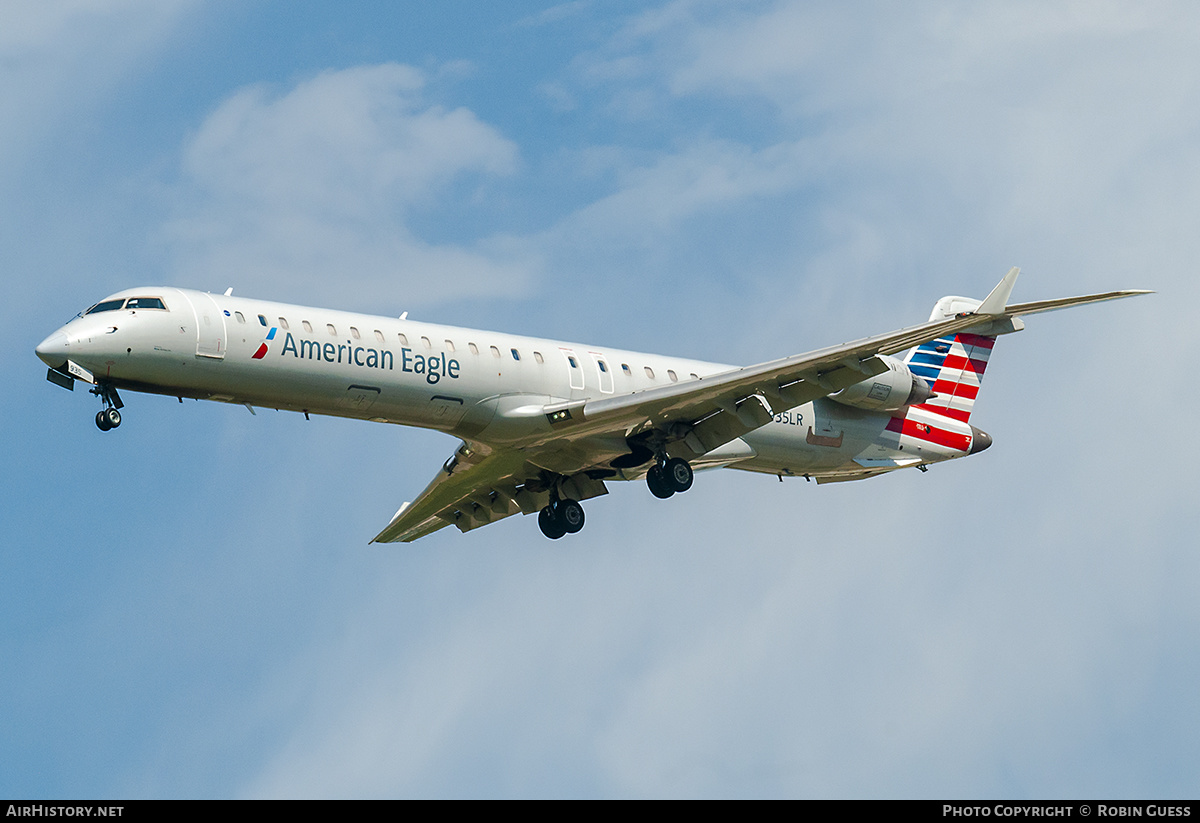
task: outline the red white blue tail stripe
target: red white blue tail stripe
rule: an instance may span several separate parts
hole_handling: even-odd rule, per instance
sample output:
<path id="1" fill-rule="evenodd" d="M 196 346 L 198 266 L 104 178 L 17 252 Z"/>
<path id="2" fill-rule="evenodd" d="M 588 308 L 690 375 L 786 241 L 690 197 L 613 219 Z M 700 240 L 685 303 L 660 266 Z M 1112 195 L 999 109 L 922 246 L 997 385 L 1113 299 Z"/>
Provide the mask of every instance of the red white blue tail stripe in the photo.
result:
<path id="1" fill-rule="evenodd" d="M 921 404 L 910 406 L 889 421 L 885 430 L 895 437 L 895 447 L 908 454 L 967 453 L 986 446 L 976 442 L 977 437 L 987 438 L 968 423 L 995 340 L 995 337 L 966 333 L 958 333 L 921 344 L 908 351 L 904 361 L 914 375 L 927 381 L 934 395 Z"/>
<path id="2" fill-rule="evenodd" d="M 960 333 L 924 343 L 910 350 L 905 361 L 911 371 L 928 382 L 935 395 L 918 407 L 963 422 L 968 422 L 996 337 Z"/>

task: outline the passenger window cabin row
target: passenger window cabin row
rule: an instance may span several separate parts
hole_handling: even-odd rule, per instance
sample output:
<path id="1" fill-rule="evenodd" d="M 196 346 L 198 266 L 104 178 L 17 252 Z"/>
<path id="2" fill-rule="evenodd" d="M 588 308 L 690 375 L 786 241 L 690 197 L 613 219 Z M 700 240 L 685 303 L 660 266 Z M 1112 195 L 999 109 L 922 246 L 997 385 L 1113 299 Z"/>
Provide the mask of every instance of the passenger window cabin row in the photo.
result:
<path id="1" fill-rule="evenodd" d="M 144 309 L 167 310 L 163 302 L 159 297 L 134 297 L 105 301 L 96 304 L 83 313 L 88 315 L 106 311 Z M 373 329 L 375 340 L 382 344 L 386 343 L 386 337 L 380 329 Z M 248 321 L 242 311 L 233 311 L 234 319 L 241 325 Z M 518 362 L 522 360 L 519 348 L 511 347 L 510 352 L 513 361 Z M 290 330 L 289 321 L 281 315 L 278 319 L 279 327 L 286 331 Z M 597 358 L 596 363 L 602 373 L 608 374 L 608 366 L 605 360 Z M 626 363 L 621 363 L 621 370 L 626 377 L 633 377 L 632 368 Z M 502 358 L 499 346 L 491 345 L 489 350 L 494 359 Z M 353 339 L 361 340 L 361 333 L 357 327 L 350 325 L 349 330 Z M 534 350 L 532 355 L 537 364 L 545 364 L 542 352 Z M 477 356 L 481 351 L 475 342 L 467 342 L 468 350 Z M 579 369 L 578 360 L 572 355 L 567 356 L 570 369 Z M 451 339 L 444 339 L 446 351 L 456 352 L 457 348 Z M 649 366 L 643 366 L 645 375 L 650 380 L 656 379 L 654 370 Z M 309 320 L 301 320 L 303 331 L 312 334 L 313 327 Z M 410 345 L 406 334 L 401 332 L 396 336 L 402 346 Z M 677 382 L 679 378 L 674 370 L 667 368 L 666 373 L 671 382 Z M 256 318 L 261 326 L 266 327 L 270 324 L 264 314 L 258 314 Z M 420 340 L 424 348 L 431 349 L 432 343 L 428 336 L 421 336 Z M 332 336 L 337 336 L 336 325 L 327 322 L 326 331 Z M 690 373 L 691 379 L 698 379 L 697 373 Z"/>

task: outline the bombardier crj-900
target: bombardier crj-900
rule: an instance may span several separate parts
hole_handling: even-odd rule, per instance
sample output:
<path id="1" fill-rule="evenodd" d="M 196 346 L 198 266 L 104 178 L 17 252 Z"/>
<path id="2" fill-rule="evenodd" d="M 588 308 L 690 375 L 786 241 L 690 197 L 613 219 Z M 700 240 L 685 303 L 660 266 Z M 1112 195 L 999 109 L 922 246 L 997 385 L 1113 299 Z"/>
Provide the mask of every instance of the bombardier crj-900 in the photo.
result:
<path id="1" fill-rule="evenodd" d="M 1023 329 L 1021 316 L 1146 293 L 1132 290 L 1008 305 L 1018 269 L 1013 268 L 984 300 L 944 296 L 925 324 L 748 367 L 736 367 L 585 345 L 298 306 L 164 287 L 136 288 L 113 294 L 85 311 L 36 346 L 51 381 L 70 390 L 80 380 L 104 403 L 95 422 L 105 432 L 121 425 L 121 389 L 262 407 L 432 428 L 461 438 L 461 444 L 415 501 L 404 504 L 373 542 L 410 542 L 449 525 L 467 532 L 517 513 L 537 514 L 541 531 L 553 540 L 582 529 L 585 514 L 580 502 L 606 493 L 608 481 L 644 479 L 652 494 L 662 499 L 690 489 L 696 469 L 723 467 L 835 483 L 967 456 L 988 448 L 993 440 L 969 419 L 996 337 Z"/>

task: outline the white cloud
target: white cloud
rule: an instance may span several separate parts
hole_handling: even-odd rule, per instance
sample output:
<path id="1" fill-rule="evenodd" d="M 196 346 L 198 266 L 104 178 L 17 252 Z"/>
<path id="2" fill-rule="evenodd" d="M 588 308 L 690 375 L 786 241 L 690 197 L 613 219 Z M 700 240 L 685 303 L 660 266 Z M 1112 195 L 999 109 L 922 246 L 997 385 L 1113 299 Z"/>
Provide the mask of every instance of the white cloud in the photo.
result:
<path id="1" fill-rule="evenodd" d="M 330 687 L 313 694 L 312 724 L 251 785 L 252 793 L 285 794 L 320 780 L 322 764 L 354 762 L 343 785 L 371 793 L 420 791 L 438 779 L 515 794 L 537 793 L 539 766 L 571 786 L 548 728 L 574 730 L 567 748 L 595 794 L 1035 795 L 1099 793 L 1136 758 L 1112 741 L 1187 705 L 1170 697 L 1170 677 L 1152 673 L 1160 653 L 1195 659 L 1196 609 L 1161 567 L 1197 579 L 1189 547 L 1190 447 L 1179 442 L 1198 392 L 1183 381 L 1197 344 L 1144 299 L 1037 318 L 997 349 L 975 421 L 999 435 L 993 451 L 956 465 L 834 488 L 704 476 L 686 498 L 652 509 L 626 485 L 593 507 L 569 578 L 518 580 L 525 522 L 444 542 L 503 547 L 514 567 L 414 657 L 364 664 L 369 676 L 346 698 Z M 696 228 L 707 214 L 727 217 L 766 201 L 813 235 L 800 275 L 757 286 L 754 332 L 785 342 L 800 324 L 845 328 L 844 339 L 882 329 L 844 327 L 895 302 L 918 304 L 919 319 L 942 290 L 983 293 L 1011 262 L 1028 266 L 1019 300 L 1121 286 L 1149 286 L 1195 296 L 1185 263 L 1199 249 L 1186 225 L 1197 212 L 1196 113 L 1179 104 L 1200 66 L 1180 50 L 1186 39 L 1160 15 L 1103 10 L 943 13 L 931 7 L 868 18 L 797 4 L 745 7 L 675 4 L 632 25 L 618 42 L 580 64 L 585 81 L 653 104 L 620 109 L 672 133 L 651 149 L 612 145 L 579 156 L 612 175 L 613 187 L 530 242 L 550 256 L 601 269 L 623 247 L 642 250 L 641 263 L 691 242 L 707 250 L 720 242 Z M 757 121 L 770 139 L 667 129 L 674 107 L 764 100 L 775 108 Z M 666 314 L 700 288 L 682 266 L 660 272 L 612 274 L 631 303 L 644 298 Z M 1140 780 L 1132 795 L 1177 791 L 1177 777 Z M 444 694 L 402 668 L 454 673 Z M 759 239 L 781 258 L 796 249 L 764 233 Z M 733 347 L 728 330 L 710 323 L 702 331 Z M 471 769 L 473 753 L 493 770 L 489 783 Z M 1170 386 L 1169 396 L 1146 397 L 1136 386 Z M 1157 751 L 1178 754 L 1187 746 L 1173 741 Z"/>
<path id="2" fill-rule="evenodd" d="M 1138 285 L 1163 288 L 1166 278 L 1200 298 L 1194 278 L 1181 276 L 1200 248 L 1186 221 L 1200 210 L 1200 169 L 1193 138 L 1200 130 L 1200 111 L 1188 104 L 1200 84 L 1200 65 L 1192 48 L 1200 17 L 1188 4 L 1075 4 L 972 7 L 921 4 L 850 15 L 835 6 L 805 3 L 722 4 L 675 2 L 637 17 L 617 37 L 574 63 L 574 82 L 608 95 L 620 119 L 660 130 L 666 117 L 680 124 L 657 149 L 608 148 L 605 155 L 617 172 L 615 190 L 562 221 L 549 236 L 563 241 L 563 252 L 603 236 L 607 250 L 634 247 L 653 250 L 655 277 L 704 277 L 690 259 L 662 259 L 688 243 L 672 231 L 716 227 L 691 242 L 707 251 L 711 271 L 739 281 L 753 299 L 769 301 L 782 327 L 822 307 L 871 302 L 882 288 L 919 313 L 939 294 L 986 290 L 1010 264 L 1026 268 L 1017 298 Z M 771 220 L 773 242 L 740 243 L 751 220 Z M 742 269 L 722 267 L 724 250 L 753 263 Z"/>
<path id="3" fill-rule="evenodd" d="M 528 16 L 518 21 L 517 26 L 540 27 L 562 23 L 585 13 L 593 8 L 594 4 L 592 0 L 571 0 L 568 2 L 560 3 Z"/>
<path id="4" fill-rule="evenodd" d="M 207 118 L 185 149 L 181 213 L 164 228 L 164 238 L 177 255 L 177 278 L 195 284 L 238 283 L 241 287 L 329 300 L 341 291 L 340 281 L 352 277 L 358 295 L 366 304 L 385 295 L 384 305 L 411 305 L 456 294 L 487 295 L 521 290 L 534 264 L 501 238 L 477 239 L 468 228 L 452 232 L 456 242 L 437 244 L 423 240 L 409 225 L 415 213 L 443 206 L 457 185 L 487 185 L 487 180 L 512 174 L 518 163 L 516 146 L 465 108 L 447 109 L 424 98 L 424 74 L 408 66 L 386 64 L 325 72 L 277 95 L 260 86 L 243 89 L 227 99 Z"/>
<path id="5" fill-rule="evenodd" d="M 615 191 L 577 210 L 557 224 L 553 233 L 569 236 L 576 250 L 592 243 L 603 245 L 614 240 L 643 247 L 662 242 L 663 234 L 680 230 L 691 217 L 735 211 L 747 203 L 797 191 L 811 175 L 811 158 L 805 156 L 803 143 L 785 143 L 758 149 L 727 141 L 699 139 L 668 153 L 657 154 L 640 162 L 626 153 L 612 150 L 596 153 L 598 163 L 613 165 Z"/>
<path id="6" fill-rule="evenodd" d="M 81 120 L 90 108 L 104 103 L 114 84 L 164 41 L 194 4 L 193 0 L 76 0 L 43 4 L 36 0 L 10 0 L 0 5 L 0 115 L 0 170 L 19 169 L 46 136 L 68 116 Z"/>
<path id="7" fill-rule="evenodd" d="M 88 241 L 110 230 L 115 220 L 97 221 L 96 214 L 117 200 L 110 191 L 88 190 L 89 183 L 107 170 L 111 155 L 98 160 L 92 153 L 106 136 L 108 109 L 139 80 L 139 70 L 150 64 L 191 15 L 195 0 L 68 0 L 46 3 L 35 0 L 9 0 L 0 4 L 0 192 L 0 246 L 5 247 L 5 269 L 10 298 L 19 303 L 46 303 L 39 291 L 47 277 L 62 277 L 57 301 L 48 303 L 56 319 L 79 309 L 66 307 L 91 301 L 107 287 L 97 285 L 97 271 L 109 268 L 98 261 L 105 255 Z M 43 332 L 48 318 L 24 313 L 0 330 L 0 344 L 26 350 L 27 340 Z M 117 245 L 127 246 L 128 238 L 123 236 Z M 128 266 L 127 257 L 116 266 Z"/>
<path id="8" fill-rule="evenodd" d="M 1128 215 L 1156 209 L 1153 200 L 1128 209 L 1129 196 L 1155 198 L 1163 175 L 1192 177 L 1192 138 L 1200 126 L 1200 113 L 1189 103 L 1200 84 L 1200 66 L 1191 47 L 1200 28 L 1200 16 L 1189 5 L 1043 4 L 968 7 L 933 4 L 885 8 L 852 17 L 833 7 L 805 3 L 734 5 L 677 1 L 637 19 L 618 40 L 580 62 L 585 77 L 629 76 L 617 94 L 654 95 L 648 110 L 724 101 L 735 106 L 767 103 L 768 112 L 756 111 L 771 144 L 792 141 L 812 162 L 791 184 L 835 184 L 823 190 L 830 205 L 851 202 L 911 236 L 907 216 L 935 217 L 949 204 L 973 244 L 985 226 L 1059 244 L 1059 231 L 1047 238 L 1046 229 L 1086 212 L 1094 246 L 1108 254 Z M 752 134 L 740 138 L 756 148 L 763 139 Z"/>
<path id="9" fill-rule="evenodd" d="M 85 451 L 114 468 L 98 486 L 90 474 L 48 469 L 42 452 L 17 477 L 42 498 L 91 500 L 94 507 L 147 498 L 148 476 L 176 493 L 152 508 L 163 523 L 144 530 L 89 522 L 82 552 L 123 586 L 98 589 L 88 573 L 79 575 L 121 620 L 77 618 L 121 656 L 117 684 L 157 692 L 136 702 L 139 761 L 100 733 L 126 728 L 111 689 L 89 703 L 64 685 L 59 659 L 86 673 L 94 648 L 53 646 L 45 676 L 73 706 L 26 700 L 40 720 L 52 715 L 91 725 L 100 744 L 62 743 L 118 781 L 150 775 L 134 794 L 755 795 L 1148 796 L 1186 792 L 1195 772 L 1194 447 L 1187 440 L 1197 396 L 1186 376 L 1197 352 L 1184 310 L 1195 299 L 1196 115 L 1187 105 L 1196 74 L 1189 17 L 1167 6 L 815 8 L 811 4 L 676 4 L 643 16 L 553 93 L 584 117 L 628 119 L 614 129 L 596 127 L 599 148 L 565 149 L 564 187 L 583 182 L 601 192 L 530 237 L 479 239 L 468 229 L 435 243 L 419 228 L 421 215 L 484 202 L 492 184 L 521 171 L 516 145 L 473 113 L 436 104 L 419 72 L 395 64 L 331 71 L 281 91 L 257 85 L 221 103 L 187 146 L 178 211 L 166 235 L 179 260 L 178 278 L 345 304 L 340 271 L 365 305 L 386 289 L 432 299 L 416 272 L 458 271 L 443 287 L 478 293 L 521 282 L 546 258 L 561 275 L 554 296 L 567 324 L 600 327 L 615 345 L 639 333 L 646 349 L 680 348 L 667 325 L 689 326 L 718 358 L 747 345 L 771 357 L 921 319 L 940 291 L 983 292 L 1011 262 L 1027 266 L 1018 297 L 1025 299 L 1119 286 L 1156 286 L 1165 294 L 1031 319 L 993 358 L 974 420 L 997 437 L 990 452 L 925 474 L 819 487 L 731 473 L 702 475 L 688 495 L 657 502 L 637 483 L 588 505 L 589 527 L 569 542 L 548 544 L 529 517 L 463 535 L 446 530 L 411 547 L 361 546 L 402 499 L 410 497 L 454 446 L 394 430 L 144 400 L 122 432 L 149 444 L 179 431 L 182 418 L 202 445 L 170 473 L 146 464 L 162 450 L 101 444 L 61 422 L 63 457 Z M 24 732 L 59 765 L 58 741 L 77 741 L 76 730 Z M 228 474 L 228 465 L 270 466 L 273 483 Z M 151 646 L 121 630 L 155 614 Z M 166 561 L 177 572 L 142 583 L 135 571 Z M 121 535 L 115 566 L 88 550 Z M 185 535 L 167 552 L 147 535 Z"/>

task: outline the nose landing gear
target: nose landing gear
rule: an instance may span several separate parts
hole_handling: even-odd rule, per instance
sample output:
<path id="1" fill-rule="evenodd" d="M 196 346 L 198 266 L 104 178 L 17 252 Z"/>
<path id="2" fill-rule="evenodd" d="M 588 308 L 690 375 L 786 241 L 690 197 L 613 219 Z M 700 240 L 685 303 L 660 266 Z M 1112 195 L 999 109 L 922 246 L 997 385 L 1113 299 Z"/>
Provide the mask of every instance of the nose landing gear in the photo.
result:
<path id="1" fill-rule="evenodd" d="M 119 426 L 122 419 L 119 409 L 123 407 L 123 403 L 114 387 L 107 384 L 98 384 L 92 388 L 91 393 L 100 397 L 105 404 L 105 408 L 96 413 L 95 422 L 100 431 L 108 431 Z"/>
<path id="2" fill-rule="evenodd" d="M 97 427 L 102 431 L 108 431 L 119 426 L 121 422 L 121 413 L 115 408 L 110 407 L 97 412 L 95 420 Z"/>

